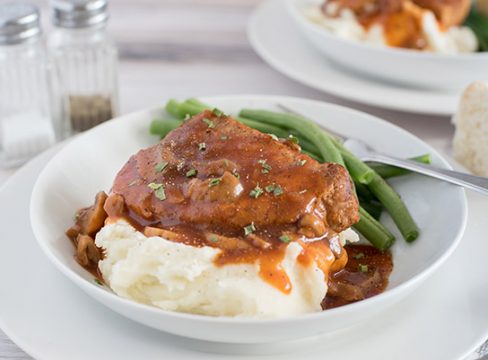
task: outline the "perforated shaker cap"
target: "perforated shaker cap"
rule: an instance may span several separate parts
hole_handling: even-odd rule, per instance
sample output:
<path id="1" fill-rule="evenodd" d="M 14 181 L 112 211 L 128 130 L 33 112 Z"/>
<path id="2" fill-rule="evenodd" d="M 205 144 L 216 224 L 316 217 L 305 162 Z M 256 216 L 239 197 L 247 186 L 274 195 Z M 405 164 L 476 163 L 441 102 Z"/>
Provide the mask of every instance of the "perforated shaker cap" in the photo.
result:
<path id="1" fill-rule="evenodd" d="M 100 26 L 106 23 L 108 19 L 108 0 L 51 0 L 51 4 L 53 11 L 53 24 L 58 27 L 69 28 L 83 28 Z"/>
<path id="2" fill-rule="evenodd" d="M 40 36 L 41 32 L 39 17 L 40 18 L 39 12 L 36 6 L 26 3 L 18 2 L 0 3 L 0 45 L 11 45 L 25 42 L 36 39 Z"/>

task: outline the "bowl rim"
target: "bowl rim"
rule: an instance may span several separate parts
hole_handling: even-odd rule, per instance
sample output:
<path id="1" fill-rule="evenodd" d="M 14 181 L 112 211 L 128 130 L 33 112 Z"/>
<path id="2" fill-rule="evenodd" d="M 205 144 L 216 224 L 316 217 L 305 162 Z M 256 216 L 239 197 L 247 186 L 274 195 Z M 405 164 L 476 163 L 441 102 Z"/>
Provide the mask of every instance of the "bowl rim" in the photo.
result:
<path id="1" fill-rule="evenodd" d="M 304 27 L 318 35 L 330 41 L 335 41 L 347 45 L 360 51 L 367 51 L 376 52 L 380 54 L 391 56 L 403 56 L 420 60 L 426 60 L 457 61 L 484 61 L 488 60 L 488 51 L 480 51 L 465 53 L 450 54 L 442 53 L 437 53 L 429 51 L 422 51 L 411 49 L 388 46 L 377 46 L 359 41 L 355 41 L 351 39 L 346 39 L 334 34 L 325 28 L 308 20 L 304 14 L 301 14 L 298 8 L 299 3 L 304 3 L 311 0 L 286 0 L 285 8 L 292 19 L 303 28 Z"/>
<path id="2" fill-rule="evenodd" d="M 391 289 L 370 298 L 340 307 L 311 313 L 275 318 L 233 317 L 203 315 L 165 310 L 123 298 L 117 295 L 109 288 L 105 286 L 103 288 L 83 278 L 75 272 L 52 252 L 50 247 L 42 234 L 42 224 L 35 211 L 40 207 L 40 199 L 39 190 L 45 181 L 47 171 L 57 160 L 66 149 L 74 146 L 92 133 L 109 126 L 114 122 L 163 110 L 163 105 L 144 109 L 117 117 L 80 134 L 66 144 L 64 148 L 53 156 L 45 166 L 39 175 L 32 190 L 29 207 L 29 215 L 32 230 L 37 243 L 43 252 L 56 267 L 75 284 L 83 289 L 89 294 L 96 294 L 96 298 L 106 306 L 107 303 L 112 303 L 157 316 L 167 316 L 177 319 L 188 321 L 195 321 L 204 323 L 242 325 L 266 325 L 307 322 L 341 315 L 353 311 L 359 311 L 375 303 L 381 303 L 386 300 L 391 299 L 420 283 L 436 271 L 449 257 L 453 253 L 460 241 L 465 230 L 467 222 L 467 201 L 465 190 L 461 188 L 452 188 L 452 191 L 456 191 L 459 199 L 462 217 L 460 225 L 449 247 L 431 264 L 421 272 Z M 347 112 L 352 115 L 365 117 L 373 123 L 382 125 L 422 142 L 429 152 L 437 158 L 441 166 L 448 169 L 452 169 L 449 163 L 431 146 L 413 134 L 400 127 L 380 118 L 358 110 L 339 105 L 321 101 L 289 96 L 261 95 L 243 95 L 229 95 L 201 97 L 202 100 L 208 102 L 238 100 L 247 101 L 252 100 L 281 102 L 296 101 L 302 104 L 319 105 L 337 111 Z"/>

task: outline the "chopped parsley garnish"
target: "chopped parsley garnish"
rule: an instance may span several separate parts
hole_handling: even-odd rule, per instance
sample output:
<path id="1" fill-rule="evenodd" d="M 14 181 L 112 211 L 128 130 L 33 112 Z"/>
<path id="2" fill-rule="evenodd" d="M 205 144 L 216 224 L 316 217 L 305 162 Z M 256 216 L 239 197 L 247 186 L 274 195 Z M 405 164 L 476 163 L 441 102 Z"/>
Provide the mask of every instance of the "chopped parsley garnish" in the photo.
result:
<path id="1" fill-rule="evenodd" d="M 299 144 L 299 139 L 295 136 L 290 134 L 288 138 L 288 140 L 292 142 L 292 143 Z"/>
<path id="2" fill-rule="evenodd" d="M 219 138 L 222 140 L 227 140 L 228 138 L 228 136 L 227 135 L 223 135 Z"/>
<path id="3" fill-rule="evenodd" d="M 278 196 L 284 193 L 280 185 L 272 184 L 265 186 L 265 191 L 269 193 L 273 193 L 274 196 Z"/>
<path id="4" fill-rule="evenodd" d="M 167 167 L 168 163 L 169 162 L 163 162 L 156 164 L 154 167 L 155 172 L 159 173 L 160 172 L 161 172 Z"/>
<path id="5" fill-rule="evenodd" d="M 251 234 L 255 231 L 256 231 L 256 228 L 253 221 L 251 224 L 245 227 L 244 228 L 244 232 L 245 236 L 247 236 Z"/>
<path id="6" fill-rule="evenodd" d="M 365 254 L 364 256 L 364 253 L 361 252 L 356 254 L 352 257 L 357 260 L 364 258 Z"/>
<path id="7" fill-rule="evenodd" d="M 218 240 L 218 239 L 217 235 L 213 234 L 212 233 L 209 237 L 209 240 L 212 242 L 217 242 Z"/>
<path id="8" fill-rule="evenodd" d="M 215 128 L 215 123 L 213 121 L 206 118 L 203 118 L 202 121 L 208 125 L 208 128 Z"/>
<path id="9" fill-rule="evenodd" d="M 100 286 L 104 286 L 104 285 L 98 278 L 94 278 L 94 282 L 98 285 Z"/>
<path id="10" fill-rule="evenodd" d="M 279 240 L 284 243 L 289 243 L 290 241 L 290 240 L 289 236 L 285 235 L 283 235 L 279 237 Z"/>
<path id="11" fill-rule="evenodd" d="M 273 191 L 274 196 L 278 196 L 284 193 L 283 192 L 283 191 L 281 187 L 282 186 L 276 185 Z"/>
<path id="12" fill-rule="evenodd" d="M 238 179 L 240 179 L 240 174 L 238 173 L 236 169 L 235 168 L 232 172 L 233 175 Z"/>
<path id="13" fill-rule="evenodd" d="M 368 265 L 359 264 L 359 266 L 358 267 L 360 272 L 364 273 L 368 272 Z"/>
<path id="14" fill-rule="evenodd" d="M 191 114 L 187 113 L 186 115 L 185 113 L 185 116 L 183 120 L 183 121 L 187 121 L 188 120 L 192 117 Z"/>
<path id="15" fill-rule="evenodd" d="M 269 173 L 272 168 L 269 164 L 267 164 L 266 160 L 260 159 L 262 160 L 258 160 L 258 162 L 262 167 L 261 171 L 264 175 L 265 174 Z"/>
<path id="16" fill-rule="evenodd" d="M 250 191 L 249 196 L 256 199 L 261 195 L 264 193 L 263 189 L 259 187 L 259 183 L 255 188 Z"/>
<path id="17" fill-rule="evenodd" d="M 272 139 L 278 141 L 279 140 L 277 136 L 274 134 L 270 133 L 267 135 L 270 135 Z"/>
<path id="18" fill-rule="evenodd" d="M 138 179 L 134 180 L 128 184 L 129 187 L 134 186 L 136 183 L 137 185 L 138 180 L 136 180 Z"/>
<path id="19" fill-rule="evenodd" d="M 299 166 L 304 166 L 307 162 L 307 160 L 305 159 L 301 159 L 299 160 L 295 163 Z"/>
<path id="20" fill-rule="evenodd" d="M 162 201 L 166 199 L 166 196 L 164 186 L 163 184 L 155 183 L 151 183 L 147 186 L 153 190 L 156 197 L 157 198 Z"/>
<path id="21" fill-rule="evenodd" d="M 212 111 L 214 115 L 217 115 L 215 116 L 220 117 L 224 115 L 224 112 L 217 108 L 214 108 Z"/>
<path id="22" fill-rule="evenodd" d="M 203 142 L 199 144 L 199 150 L 202 151 L 206 149 L 206 143 Z"/>
<path id="23" fill-rule="evenodd" d="M 272 193 L 275 187 L 275 185 L 273 184 L 269 184 L 271 185 L 267 185 L 265 188 L 266 192 L 270 193 L 271 191 Z"/>
<path id="24" fill-rule="evenodd" d="M 197 175 L 197 170 L 195 169 L 191 169 L 186 172 L 186 177 L 193 177 Z"/>
<path id="25" fill-rule="evenodd" d="M 209 187 L 211 187 L 219 185 L 222 180 L 221 178 L 215 178 L 211 179 L 209 183 Z"/>

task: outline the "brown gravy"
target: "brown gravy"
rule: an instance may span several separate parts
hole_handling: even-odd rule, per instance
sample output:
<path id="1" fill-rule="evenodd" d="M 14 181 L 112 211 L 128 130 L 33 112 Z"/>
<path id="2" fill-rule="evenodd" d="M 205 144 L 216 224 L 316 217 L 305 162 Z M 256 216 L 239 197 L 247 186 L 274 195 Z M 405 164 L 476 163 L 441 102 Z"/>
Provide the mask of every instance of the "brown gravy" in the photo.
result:
<path id="1" fill-rule="evenodd" d="M 338 307 L 374 296 L 383 292 L 387 286 L 389 277 L 393 269 L 393 265 L 392 256 L 390 251 L 382 252 L 371 246 L 365 245 L 346 245 L 345 248 L 348 254 L 348 261 L 344 269 L 340 270 L 329 277 L 329 289 L 327 295 L 322 303 L 322 309 L 328 309 Z"/>

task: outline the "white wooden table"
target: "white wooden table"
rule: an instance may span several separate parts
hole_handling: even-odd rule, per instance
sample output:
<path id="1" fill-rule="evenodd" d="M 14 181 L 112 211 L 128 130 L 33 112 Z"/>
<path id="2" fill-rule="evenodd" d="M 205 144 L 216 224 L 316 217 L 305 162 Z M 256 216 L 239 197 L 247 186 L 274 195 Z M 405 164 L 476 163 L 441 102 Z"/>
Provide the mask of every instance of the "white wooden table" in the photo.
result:
<path id="1" fill-rule="evenodd" d="M 164 104 L 167 98 L 225 94 L 266 94 L 289 95 L 322 100 L 350 106 L 386 119 L 412 132 L 445 154 L 450 153 L 450 142 L 454 129 L 449 119 L 442 117 L 424 116 L 395 112 L 352 103 L 308 88 L 286 78 L 269 67 L 254 53 L 247 40 L 245 32 L 246 22 L 253 8 L 261 0 L 112 0 L 110 29 L 118 44 L 121 56 L 120 73 L 121 112 L 125 113 L 157 104 Z M 32 359 L 5 336 L 0 329 L 0 359 Z M 49 30 L 46 0 L 30 0 L 42 7 L 46 31 Z M 13 171 L 0 171 L 1 184 Z"/>

